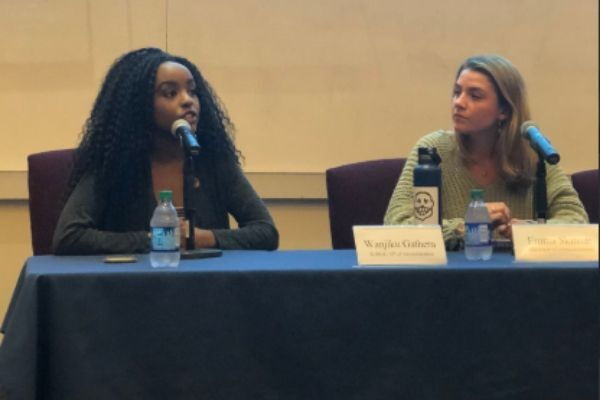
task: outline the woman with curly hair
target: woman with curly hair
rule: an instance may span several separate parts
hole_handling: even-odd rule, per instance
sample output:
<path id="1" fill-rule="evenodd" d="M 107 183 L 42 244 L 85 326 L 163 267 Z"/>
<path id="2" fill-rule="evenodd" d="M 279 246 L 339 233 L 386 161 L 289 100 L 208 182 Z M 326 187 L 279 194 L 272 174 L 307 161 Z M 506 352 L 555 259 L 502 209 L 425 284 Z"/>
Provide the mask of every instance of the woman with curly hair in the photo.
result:
<path id="1" fill-rule="evenodd" d="M 533 194 L 537 156 L 520 132 L 522 124 L 530 118 L 524 82 L 518 70 L 506 59 L 497 55 L 482 55 L 468 58 L 459 68 L 455 79 L 452 100 L 452 117 L 455 128 L 451 131 L 436 131 L 421 138 L 411 152 L 390 201 L 385 218 L 385 224 L 405 224 L 416 223 L 413 213 L 413 171 L 417 161 L 418 147 L 435 147 L 442 159 L 442 230 L 448 249 L 458 249 L 462 243 L 464 232 L 464 218 L 471 188 L 484 188 L 486 204 L 496 235 L 512 238 L 511 225 L 521 219 L 534 219 Z M 570 180 L 557 165 L 547 165 L 547 177 L 548 223 L 587 223 L 587 215 Z"/>
<path id="2" fill-rule="evenodd" d="M 183 168 L 185 155 L 179 139 L 170 133 L 173 122 L 185 118 L 195 133 L 201 148 L 199 155 L 194 158 L 195 179 L 192 203 L 196 213 L 195 243 L 198 248 L 218 247 L 224 249 L 277 249 L 278 233 L 268 211 L 247 180 L 239 166 L 239 153 L 232 140 L 233 127 L 217 97 L 196 66 L 187 59 L 172 55 L 156 48 L 143 48 L 125 54 L 116 60 L 109 70 L 82 133 L 82 140 L 75 153 L 74 165 L 68 186 L 67 201 L 58 222 L 53 241 L 55 254 L 80 254 L 148 252 L 150 248 L 149 223 L 160 189 L 171 189 L 175 206 L 183 206 Z M 228 213 L 236 219 L 239 228 L 230 230 Z"/>

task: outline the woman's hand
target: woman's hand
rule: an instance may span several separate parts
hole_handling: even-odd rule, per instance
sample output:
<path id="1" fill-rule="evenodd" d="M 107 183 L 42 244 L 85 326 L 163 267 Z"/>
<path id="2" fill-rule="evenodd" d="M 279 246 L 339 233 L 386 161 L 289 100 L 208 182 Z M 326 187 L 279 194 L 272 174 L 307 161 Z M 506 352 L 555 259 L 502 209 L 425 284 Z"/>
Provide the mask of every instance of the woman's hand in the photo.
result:
<path id="1" fill-rule="evenodd" d="M 187 249 L 187 247 L 188 229 L 189 223 L 188 225 L 188 220 L 185 219 L 180 217 L 179 219 L 180 231 L 180 249 L 182 250 Z"/>
<path id="2" fill-rule="evenodd" d="M 194 232 L 195 246 L 197 248 L 212 248 L 216 247 L 216 239 L 212 231 L 198 228 L 195 228 Z M 187 239 L 189 236 L 189 224 L 188 219 L 180 218 L 180 249 L 187 249 Z"/>
<path id="3" fill-rule="evenodd" d="M 216 240 L 214 235 L 212 231 L 198 228 L 195 228 L 195 244 L 196 248 L 212 248 L 216 247 Z"/>
<path id="4" fill-rule="evenodd" d="M 512 239 L 511 221 L 512 221 L 511 217 L 510 210 L 504 202 L 488 202 L 490 203 L 485 203 L 489 213 L 492 225 L 492 228 L 497 230 L 500 235 L 509 239 Z"/>

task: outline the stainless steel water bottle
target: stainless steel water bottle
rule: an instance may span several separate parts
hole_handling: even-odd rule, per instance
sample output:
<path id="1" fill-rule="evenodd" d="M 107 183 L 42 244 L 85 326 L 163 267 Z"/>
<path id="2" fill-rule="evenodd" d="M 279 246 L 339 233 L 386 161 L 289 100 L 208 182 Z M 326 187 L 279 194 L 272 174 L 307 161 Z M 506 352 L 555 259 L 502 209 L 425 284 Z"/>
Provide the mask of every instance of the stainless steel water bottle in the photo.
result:
<path id="1" fill-rule="evenodd" d="M 418 147 L 418 163 L 414 169 L 413 174 L 413 184 L 414 216 L 417 224 L 441 225 L 442 221 L 441 192 L 442 187 L 441 170 L 440 166 L 441 160 L 436 148 Z"/>

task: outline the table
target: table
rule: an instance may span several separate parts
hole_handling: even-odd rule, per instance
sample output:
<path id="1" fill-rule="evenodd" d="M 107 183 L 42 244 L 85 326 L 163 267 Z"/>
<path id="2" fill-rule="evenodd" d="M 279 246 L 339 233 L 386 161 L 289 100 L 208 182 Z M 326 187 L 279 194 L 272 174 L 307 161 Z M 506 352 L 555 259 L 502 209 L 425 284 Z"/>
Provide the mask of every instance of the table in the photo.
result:
<path id="1" fill-rule="evenodd" d="M 0 392 L 12 399 L 407 399 L 598 399 L 599 281 L 598 263 L 518 264 L 507 254 L 496 254 L 489 262 L 467 262 L 462 254 L 450 253 L 447 267 L 357 268 L 354 250 L 320 251 L 226 251 L 221 258 L 183 261 L 177 269 L 151 269 L 147 255 L 140 256 L 137 264 L 103 264 L 101 256 L 75 257 L 41 256 L 27 259 L 2 328 L 5 334 L 0 353 Z"/>

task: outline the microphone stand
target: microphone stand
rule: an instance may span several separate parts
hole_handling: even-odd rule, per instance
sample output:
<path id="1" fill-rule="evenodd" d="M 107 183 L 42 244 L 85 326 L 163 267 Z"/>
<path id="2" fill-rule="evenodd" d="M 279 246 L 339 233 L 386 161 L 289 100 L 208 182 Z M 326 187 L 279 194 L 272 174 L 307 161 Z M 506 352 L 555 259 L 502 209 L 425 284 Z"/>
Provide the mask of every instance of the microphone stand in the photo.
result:
<path id="1" fill-rule="evenodd" d="M 539 150 L 537 151 L 538 159 L 536 173 L 536 179 L 534 191 L 534 199 L 536 214 L 536 219 L 539 224 L 545 223 L 546 219 L 547 209 L 547 198 L 546 175 L 546 170 L 545 161 L 542 154 Z"/>
<path id="2" fill-rule="evenodd" d="M 195 209 L 193 205 L 195 175 L 194 160 L 194 156 L 187 146 L 183 146 L 185 154 L 184 167 L 183 195 L 184 211 L 184 215 L 188 222 L 188 236 L 186 240 L 186 249 L 181 251 L 181 259 L 196 259 L 212 257 L 218 257 L 222 255 L 221 249 L 209 249 L 207 248 L 195 249 Z"/>

